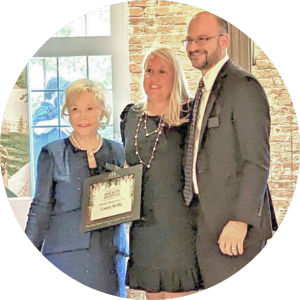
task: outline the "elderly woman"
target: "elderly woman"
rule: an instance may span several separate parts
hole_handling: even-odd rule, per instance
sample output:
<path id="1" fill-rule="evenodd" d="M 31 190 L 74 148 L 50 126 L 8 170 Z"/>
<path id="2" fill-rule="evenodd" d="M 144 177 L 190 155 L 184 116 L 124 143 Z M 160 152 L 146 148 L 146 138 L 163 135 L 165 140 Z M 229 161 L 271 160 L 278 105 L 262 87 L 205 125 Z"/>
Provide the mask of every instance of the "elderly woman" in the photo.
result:
<path id="1" fill-rule="evenodd" d="M 170 49 L 162 48 L 151 51 L 144 60 L 144 78 L 143 85 L 147 98 L 145 102 L 127 106 L 121 116 L 121 127 L 127 165 L 132 166 L 138 164 L 144 164 L 142 192 L 142 216 L 140 221 L 133 222 L 130 232 L 130 258 L 128 263 L 127 282 L 130 288 L 146 291 L 147 299 L 165 299 L 181 297 L 193 293 L 199 289 L 201 285 L 200 276 L 195 253 L 195 222 L 193 212 L 185 205 L 182 194 L 182 183 L 181 179 L 184 138 L 188 121 L 187 114 L 187 105 L 189 97 L 181 63 L 178 57 Z"/>
<path id="2" fill-rule="evenodd" d="M 87 79 L 81 79 L 72 83 L 66 90 L 65 95 L 66 101 L 63 107 L 63 114 L 69 116 L 69 120 L 74 130 L 69 138 L 53 142 L 42 148 L 38 161 L 38 173 L 36 191 L 30 210 L 26 231 L 27 236 L 44 256 L 59 269 L 74 279 L 94 289 L 113 295 L 118 295 L 118 283 L 115 264 L 115 258 L 117 249 L 114 245 L 114 237 L 120 228 L 119 226 L 83 233 L 79 232 L 79 227 L 81 215 L 81 204 L 83 185 L 83 181 L 88 177 L 106 172 L 106 163 L 122 167 L 124 163 L 124 151 L 122 145 L 100 137 L 98 128 L 104 128 L 109 121 L 111 112 L 109 95 L 107 91 L 99 84 Z"/>

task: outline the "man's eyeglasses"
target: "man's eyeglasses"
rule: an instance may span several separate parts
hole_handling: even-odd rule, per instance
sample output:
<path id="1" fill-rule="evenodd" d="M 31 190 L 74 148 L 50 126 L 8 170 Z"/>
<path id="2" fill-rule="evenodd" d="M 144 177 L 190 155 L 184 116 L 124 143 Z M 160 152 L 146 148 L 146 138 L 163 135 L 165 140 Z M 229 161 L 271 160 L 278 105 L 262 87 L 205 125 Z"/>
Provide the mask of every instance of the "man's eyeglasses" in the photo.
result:
<path id="1" fill-rule="evenodd" d="M 193 41 L 198 45 L 204 45 L 212 39 L 220 36 L 222 36 L 225 34 L 220 34 L 215 36 L 209 37 L 199 37 L 195 39 L 187 38 L 189 39 L 183 40 L 182 41 L 183 45 L 186 47 L 187 45 L 191 45 Z"/>

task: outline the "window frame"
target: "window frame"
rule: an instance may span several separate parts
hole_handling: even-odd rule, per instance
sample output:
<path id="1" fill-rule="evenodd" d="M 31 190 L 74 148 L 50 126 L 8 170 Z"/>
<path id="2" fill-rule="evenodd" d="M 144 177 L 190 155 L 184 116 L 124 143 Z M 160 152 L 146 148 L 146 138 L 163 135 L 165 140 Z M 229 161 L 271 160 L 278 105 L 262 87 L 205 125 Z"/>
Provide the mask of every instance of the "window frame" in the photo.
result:
<path id="1" fill-rule="evenodd" d="M 252 73 L 252 67 L 255 63 L 254 59 L 254 44 L 252 40 L 245 34 L 233 25 L 228 22 L 228 33 L 230 37 L 230 43 L 228 49 L 228 54 L 234 63 L 242 67 L 246 72 Z"/>

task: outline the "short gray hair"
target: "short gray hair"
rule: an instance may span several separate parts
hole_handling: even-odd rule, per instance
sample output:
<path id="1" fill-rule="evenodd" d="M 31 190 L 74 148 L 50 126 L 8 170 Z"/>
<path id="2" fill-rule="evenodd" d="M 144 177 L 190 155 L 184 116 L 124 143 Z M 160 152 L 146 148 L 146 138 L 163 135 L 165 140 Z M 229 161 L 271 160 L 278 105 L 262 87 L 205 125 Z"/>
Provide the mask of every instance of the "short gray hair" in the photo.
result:
<path id="1" fill-rule="evenodd" d="M 223 33 L 228 34 L 228 22 L 225 20 L 217 16 L 216 15 L 216 20 L 218 24 L 224 31 Z"/>

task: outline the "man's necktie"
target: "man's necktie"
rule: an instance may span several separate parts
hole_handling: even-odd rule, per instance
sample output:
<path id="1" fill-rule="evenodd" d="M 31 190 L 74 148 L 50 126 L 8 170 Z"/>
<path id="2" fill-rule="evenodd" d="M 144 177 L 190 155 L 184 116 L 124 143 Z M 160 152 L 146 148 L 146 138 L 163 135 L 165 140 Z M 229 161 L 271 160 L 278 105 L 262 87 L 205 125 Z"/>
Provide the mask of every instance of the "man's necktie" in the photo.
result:
<path id="1" fill-rule="evenodd" d="M 204 86 L 203 78 L 201 78 L 196 95 L 195 97 L 191 123 L 190 125 L 188 142 L 186 152 L 184 173 L 185 175 L 185 183 L 183 193 L 184 198 L 186 205 L 189 205 L 193 197 L 193 157 L 195 137 L 195 130 L 198 113 L 200 103 L 202 95 L 202 90 Z"/>

